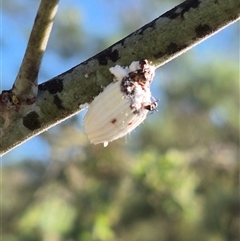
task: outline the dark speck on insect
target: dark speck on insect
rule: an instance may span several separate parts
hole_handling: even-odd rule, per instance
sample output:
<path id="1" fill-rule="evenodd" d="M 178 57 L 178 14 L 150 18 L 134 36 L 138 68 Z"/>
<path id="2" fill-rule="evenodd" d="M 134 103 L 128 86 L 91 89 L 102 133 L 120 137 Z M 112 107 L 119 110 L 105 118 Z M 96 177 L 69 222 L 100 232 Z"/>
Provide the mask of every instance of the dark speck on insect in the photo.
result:
<path id="1" fill-rule="evenodd" d="M 117 119 L 113 118 L 115 119 L 111 120 L 111 123 L 114 124 L 116 123 Z"/>

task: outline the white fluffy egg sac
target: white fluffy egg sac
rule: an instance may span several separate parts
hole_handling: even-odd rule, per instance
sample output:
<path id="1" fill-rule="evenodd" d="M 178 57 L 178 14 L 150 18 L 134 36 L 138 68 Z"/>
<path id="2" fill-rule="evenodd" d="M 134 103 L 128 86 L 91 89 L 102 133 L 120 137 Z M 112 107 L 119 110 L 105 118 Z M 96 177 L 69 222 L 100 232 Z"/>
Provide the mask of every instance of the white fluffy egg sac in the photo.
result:
<path id="1" fill-rule="evenodd" d="M 147 60 L 140 61 L 133 61 L 130 66 L 124 68 L 118 65 L 109 69 L 114 76 L 114 82 L 110 84 L 93 100 L 88 109 L 88 111 L 84 119 L 84 131 L 91 143 L 96 144 L 102 143 L 106 146 L 112 141 L 122 137 L 133 130 L 144 121 L 149 111 L 153 111 L 157 107 L 157 102 L 152 100 L 152 96 L 150 90 L 150 85 L 153 79 L 155 72 L 155 68 L 149 64 Z"/>

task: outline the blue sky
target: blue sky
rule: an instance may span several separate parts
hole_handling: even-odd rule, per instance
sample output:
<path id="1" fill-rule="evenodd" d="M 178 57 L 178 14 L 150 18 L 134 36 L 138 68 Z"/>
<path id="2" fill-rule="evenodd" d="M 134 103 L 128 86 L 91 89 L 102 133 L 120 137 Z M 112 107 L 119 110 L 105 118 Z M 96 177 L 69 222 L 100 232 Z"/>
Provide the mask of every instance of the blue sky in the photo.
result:
<path id="1" fill-rule="evenodd" d="M 13 83 L 26 48 L 27 40 L 26 35 L 28 35 L 36 14 L 38 6 L 37 1 L 33 1 L 30 6 L 32 11 L 25 16 L 20 13 L 14 18 L 3 11 L 1 15 L 2 24 L 1 37 L 2 42 L 1 55 L 1 80 L 2 89 L 10 89 Z M 90 0 L 81 1 L 77 0 L 72 0 L 64 1 L 60 1 L 59 12 L 67 5 L 72 6 L 81 12 L 81 18 L 82 26 L 90 33 L 101 36 L 110 36 L 118 31 L 120 24 L 118 15 L 119 13 L 119 8 L 124 9 L 130 5 L 134 6 L 137 10 L 141 11 L 139 3 L 135 0 L 121 1 L 111 1 L 104 0 L 100 1 Z M 223 58 L 227 60 L 239 60 L 238 44 L 239 38 L 236 38 L 236 33 L 239 32 L 239 24 L 235 23 L 210 38 L 197 46 L 192 51 L 197 57 L 198 61 L 212 61 L 217 58 Z M 42 141 L 41 137 L 35 137 L 5 155 L 3 159 L 4 163 L 9 163 L 33 156 L 43 160 L 49 158 L 49 149 L 46 143 Z M 46 80 L 51 78 L 69 69 L 82 61 L 81 56 L 70 59 L 67 61 L 62 59 L 55 53 L 47 51 L 44 57 L 42 68 L 49 66 Z M 156 7 L 154 12 L 144 18 L 145 23 L 154 19 L 173 6 L 169 6 L 164 5 L 164 9 L 162 6 Z M 21 4 L 26 4 L 30 0 L 17 0 Z M 45 81 L 46 73 L 43 78 L 40 72 L 40 80 Z M 92 52 L 92 55 L 97 54 Z M 141 27 L 143 23 L 138 26 Z M 122 38 L 125 36 L 118 36 Z"/>

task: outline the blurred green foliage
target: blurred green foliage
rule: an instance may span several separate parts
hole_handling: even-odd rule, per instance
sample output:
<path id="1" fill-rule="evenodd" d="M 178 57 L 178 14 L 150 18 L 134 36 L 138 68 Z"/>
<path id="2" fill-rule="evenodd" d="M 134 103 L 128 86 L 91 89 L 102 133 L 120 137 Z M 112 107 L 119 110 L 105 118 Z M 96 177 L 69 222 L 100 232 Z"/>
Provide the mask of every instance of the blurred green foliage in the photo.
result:
<path id="1" fill-rule="evenodd" d="M 166 74 L 165 80 L 154 86 L 156 93 L 162 93 L 163 104 L 160 110 L 152 115 L 129 137 L 113 142 L 106 148 L 90 145 L 79 126 L 78 118 L 73 118 L 41 135 L 44 140 L 50 144 L 51 159 L 44 162 L 34 158 L 11 165 L 4 165 L 2 169 L 2 239 L 10 241 L 90 241 L 129 241 L 235 241 L 239 240 L 239 148 L 239 66 L 235 63 L 217 59 L 210 63 L 200 63 L 192 54 L 186 54 L 162 67 L 154 81 L 159 82 L 160 71 Z M 77 44 L 75 34 L 83 34 L 71 20 L 78 17 L 70 14 L 68 21 L 62 20 L 63 32 L 61 27 L 54 32 L 56 38 L 67 37 L 56 43 L 55 49 L 61 48 L 63 57 L 69 57 Z M 70 42 L 66 49 L 61 47 L 65 42 Z M 128 28 L 126 22 L 121 28 Z"/>

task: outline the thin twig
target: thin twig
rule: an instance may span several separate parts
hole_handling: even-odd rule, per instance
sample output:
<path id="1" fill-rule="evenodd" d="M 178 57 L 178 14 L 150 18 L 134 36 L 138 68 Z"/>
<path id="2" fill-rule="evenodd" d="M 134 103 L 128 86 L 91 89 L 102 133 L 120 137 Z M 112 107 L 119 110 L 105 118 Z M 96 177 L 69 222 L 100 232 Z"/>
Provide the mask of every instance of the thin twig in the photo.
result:
<path id="1" fill-rule="evenodd" d="M 52 27 L 54 18 L 56 14 L 59 0 L 42 0 L 39 7 L 32 30 L 27 47 L 20 69 L 12 89 L 13 93 L 20 102 L 33 101 L 35 100 L 37 95 L 38 75 L 43 55 L 45 51 L 50 34 Z"/>

